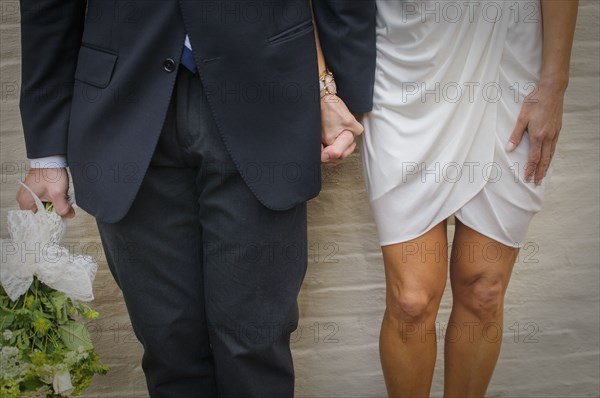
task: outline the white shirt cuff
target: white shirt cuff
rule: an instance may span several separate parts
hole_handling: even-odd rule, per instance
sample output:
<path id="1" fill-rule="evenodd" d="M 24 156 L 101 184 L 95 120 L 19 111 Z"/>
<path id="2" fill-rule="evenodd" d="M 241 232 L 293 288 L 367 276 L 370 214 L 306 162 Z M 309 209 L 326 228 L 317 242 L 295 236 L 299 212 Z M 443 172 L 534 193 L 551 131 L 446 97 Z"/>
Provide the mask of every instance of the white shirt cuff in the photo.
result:
<path id="1" fill-rule="evenodd" d="M 30 159 L 30 168 L 63 168 L 67 167 L 67 163 L 66 156 L 62 155 L 53 155 L 55 156 L 50 156 L 39 158 Z"/>

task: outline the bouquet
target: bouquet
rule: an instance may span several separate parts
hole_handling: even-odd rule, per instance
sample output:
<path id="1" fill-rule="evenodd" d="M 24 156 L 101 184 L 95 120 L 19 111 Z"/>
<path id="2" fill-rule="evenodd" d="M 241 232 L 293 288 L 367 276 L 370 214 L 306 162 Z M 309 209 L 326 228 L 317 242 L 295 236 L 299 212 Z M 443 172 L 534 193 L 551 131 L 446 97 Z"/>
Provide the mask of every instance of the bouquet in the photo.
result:
<path id="1" fill-rule="evenodd" d="M 81 394 L 90 384 L 94 374 L 106 374 L 110 368 L 100 362 L 99 356 L 95 352 L 84 322 L 98 318 L 98 313 L 81 302 L 93 300 L 92 285 L 98 265 L 89 256 L 71 255 L 67 249 L 60 244 L 65 228 L 65 221 L 53 211 L 51 204 L 44 204 L 27 186 L 23 184 L 33 195 L 38 209 L 37 213 L 27 210 L 13 210 L 8 212 L 8 224 L 11 240 L 2 240 L 0 283 L 0 398 L 35 397 L 57 398 Z"/>

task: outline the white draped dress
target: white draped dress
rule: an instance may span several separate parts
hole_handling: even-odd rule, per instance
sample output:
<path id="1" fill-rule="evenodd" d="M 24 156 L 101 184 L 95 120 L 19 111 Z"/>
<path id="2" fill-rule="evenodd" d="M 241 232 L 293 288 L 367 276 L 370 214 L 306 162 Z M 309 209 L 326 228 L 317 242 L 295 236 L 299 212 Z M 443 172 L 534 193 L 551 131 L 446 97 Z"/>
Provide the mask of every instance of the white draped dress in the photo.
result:
<path id="1" fill-rule="evenodd" d="M 378 0 L 377 61 L 373 111 L 365 117 L 362 153 L 368 194 L 378 230 L 381 245 L 400 243 L 420 236 L 453 214 L 464 224 L 493 239 L 509 246 L 522 247 L 531 218 L 541 209 L 544 189 L 552 173 L 552 164 L 540 187 L 523 179 L 528 156 L 529 143 L 527 132 L 517 149 L 509 153 L 505 148 L 526 96 L 533 91 L 539 79 L 542 59 L 542 20 L 539 0 L 481 0 L 476 2 L 441 0 Z"/>

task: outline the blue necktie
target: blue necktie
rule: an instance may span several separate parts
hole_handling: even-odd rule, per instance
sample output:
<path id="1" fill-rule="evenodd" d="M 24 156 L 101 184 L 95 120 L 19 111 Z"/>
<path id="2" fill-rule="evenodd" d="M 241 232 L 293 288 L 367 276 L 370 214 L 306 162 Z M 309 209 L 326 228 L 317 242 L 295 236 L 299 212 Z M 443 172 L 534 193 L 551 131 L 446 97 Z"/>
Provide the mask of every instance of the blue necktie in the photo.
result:
<path id="1" fill-rule="evenodd" d="M 197 67 L 193 57 L 192 47 L 188 35 L 186 34 L 183 51 L 181 57 L 181 64 L 193 73 L 197 73 Z"/>

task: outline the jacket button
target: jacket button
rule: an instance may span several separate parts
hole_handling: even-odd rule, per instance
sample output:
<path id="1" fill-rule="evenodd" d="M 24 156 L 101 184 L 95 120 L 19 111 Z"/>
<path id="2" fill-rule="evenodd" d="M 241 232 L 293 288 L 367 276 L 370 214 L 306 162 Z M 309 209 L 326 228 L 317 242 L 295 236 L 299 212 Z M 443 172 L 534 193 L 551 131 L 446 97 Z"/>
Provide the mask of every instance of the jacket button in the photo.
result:
<path id="1" fill-rule="evenodd" d="M 164 60 L 163 64 L 164 70 L 170 73 L 174 71 L 176 67 L 176 64 L 174 60 L 170 58 L 168 58 Z"/>

